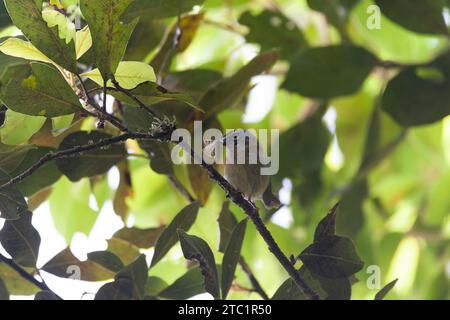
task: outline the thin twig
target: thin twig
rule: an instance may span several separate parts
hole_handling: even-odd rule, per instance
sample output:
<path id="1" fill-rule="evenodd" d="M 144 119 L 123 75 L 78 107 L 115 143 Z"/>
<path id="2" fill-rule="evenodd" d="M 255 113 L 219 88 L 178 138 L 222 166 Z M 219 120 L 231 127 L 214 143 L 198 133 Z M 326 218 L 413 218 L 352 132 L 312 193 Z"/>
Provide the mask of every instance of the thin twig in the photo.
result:
<path id="1" fill-rule="evenodd" d="M 240 265 L 243 270 L 246 274 L 250 281 L 255 292 L 257 292 L 264 300 L 268 300 L 270 299 L 254 275 L 252 271 L 248 265 L 243 257 L 241 255 L 239 262 Z"/>
<path id="2" fill-rule="evenodd" d="M 139 99 L 135 96 L 128 90 L 120 86 L 120 85 L 117 80 L 113 78 L 112 81 L 112 82 L 117 90 L 122 93 L 123 93 L 136 102 L 141 108 L 145 110 L 152 116 L 157 119 L 160 119 L 161 121 L 161 117 L 148 107 Z"/>
<path id="3" fill-rule="evenodd" d="M 4 262 L 6 264 L 18 273 L 22 278 L 31 283 L 41 290 L 44 291 L 48 291 L 53 292 L 46 284 L 44 281 L 38 281 L 34 276 L 30 274 L 12 260 L 7 258 L 1 254 L 0 255 L 0 262 Z"/>
<path id="4" fill-rule="evenodd" d="M 145 133 L 128 132 L 116 137 L 102 139 L 95 143 L 78 146 L 56 152 L 49 152 L 33 165 L 22 173 L 0 186 L 0 190 L 7 188 L 23 180 L 31 175 L 40 168 L 49 162 L 58 159 L 70 157 L 83 152 L 90 151 L 100 148 L 123 142 L 129 139 L 136 139 L 166 140 L 170 139 L 173 129 L 173 128 L 155 134 Z"/>
<path id="5" fill-rule="evenodd" d="M 175 175 L 171 174 L 167 176 L 169 177 L 168 178 L 174 187 L 190 202 L 193 202 L 197 200 L 191 195 L 187 189 L 178 179 Z"/>
<path id="6" fill-rule="evenodd" d="M 99 120 L 106 120 L 123 132 L 125 132 L 129 131 L 121 122 L 119 119 L 110 114 L 105 110 L 104 110 L 91 98 L 87 89 L 83 81 L 81 76 L 78 74 L 76 74 L 81 86 L 82 92 L 83 93 L 81 97 L 88 105 L 95 109 L 98 113 L 99 114 L 95 116 L 101 119 Z M 91 112 L 90 115 L 92 115 Z"/>

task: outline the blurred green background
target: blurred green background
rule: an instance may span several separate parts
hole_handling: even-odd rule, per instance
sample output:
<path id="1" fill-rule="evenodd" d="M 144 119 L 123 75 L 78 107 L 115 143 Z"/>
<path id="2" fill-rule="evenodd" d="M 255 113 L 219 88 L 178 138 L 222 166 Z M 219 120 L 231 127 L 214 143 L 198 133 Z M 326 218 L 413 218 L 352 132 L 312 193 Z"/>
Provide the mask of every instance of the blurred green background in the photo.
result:
<path id="1" fill-rule="evenodd" d="M 338 218 L 338 233 L 351 237 L 365 266 L 356 276 L 352 294 L 353 299 L 373 299 L 377 289 L 370 290 L 366 284 L 368 266 L 375 265 L 381 269 L 381 285 L 400 279 L 388 298 L 395 299 L 450 299 L 450 116 L 429 124 L 404 129 L 380 108 L 380 100 L 388 81 L 398 73 L 398 68 L 376 67 L 355 93 L 323 100 L 307 98 L 286 89 L 283 83 L 294 55 L 305 48 L 351 43 L 364 47 L 381 60 L 404 64 L 423 64 L 432 60 L 448 47 L 449 39 L 447 35 L 417 33 L 382 15 L 379 29 L 368 29 L 367 22 L 374 13 L 367 10 L 374 3 L 368 0 L 354 1 L 350 11 L 341 1 L 326 14 L 310 8 L 306 0 L 207 0 L 195 11 L 204 13 L 192 37 L 174 58 L 165 85 L 170 86 L 171 73 L 180 77 L 179 71 L 202 69 L 216 71 L 219 77 L 232 75 L 251 60 L 257 53 L 276 47 L 281 49 L 281 59 L 269 73 L 252 79 L 254 86 L 244 98 L 218 115 L 222 128 L 276 128 L 282 130 L 280 173 L 273 179 L 274 189 L 281 190 L 281 199 L 287 206 L 278 212 L 261 211 L 275 239 L 286 254 L 298 254 L 311 242 L 316 225 L 337 201 L 342 201 Z M 55 227 L 69 243 L 76 232 L 89 234 L 103 205 L 114 198 L 114 186 L 104 176 L 92 185 L 87 178 L 73 185 L 64 176 L 53 186 L 49 201 Z M 129 160 L 133 192 L 127 195 L 128 224 L 143 228 L 167 224 L 187 203 L 166 177 L 150 169 L 146 159 L 134 158 Z M 225 196 L 220 188 L 210 184 L 200 175 L 188 175 L 185 167 L 175 167 L 176 174 L 192 193 L 207 200 L 190 232 L 205 239 L 212 248 L 217 248 L 219 240 L 217 220 Z M 242 254 L 268 293 L 272 295 L 287 276 L 252 225 L 248 225 Z M 125 60 L 139 60 L 150 62 L 157 54 L 164 31 L 175 23 L 174 18 L 139 25 L 131 41 Z M 186 263 L 178 245 L 149 273 L 171 283 L 187 271 Z M 187 73 L 185 85 L 193 97 L 214 81 L 199 83 Z M 260 298 L 257 294 L 232 290 L 230 298 Z M 244 287 L 251 287 L 245 274 L 238 267 L 237 282 Z M 99 207 L 94 210 L 88 206 L 90 196 L 94 194 Z M 231 209 L 240 220 L 245 217 L 240 209 L 231 204 Z M 7 26 L 2 29 L 1 36 L 15 34 L 15 30 Z M 89 129 L 93 124 L 87 122 L 83 126 Z M 78 195 L 68 200 L 66 194 Z M 303 74 L 293 74 L 300 80 Z M 324 87 L 336 84 L 324 82 Z"/>

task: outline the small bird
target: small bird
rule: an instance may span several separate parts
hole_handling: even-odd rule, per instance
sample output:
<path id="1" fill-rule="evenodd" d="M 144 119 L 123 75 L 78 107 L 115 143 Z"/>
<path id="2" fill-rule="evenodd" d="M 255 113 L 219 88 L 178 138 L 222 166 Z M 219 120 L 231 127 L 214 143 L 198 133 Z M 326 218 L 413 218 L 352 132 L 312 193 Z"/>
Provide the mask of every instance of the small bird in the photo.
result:
<path id="1" fill-rule="evenodd" d="M 222 139 L 215 140 L 206 146 L 204 154 L 208 154 L 217 161 L 217 156 L 214 152 L 216 148 L 216 143 L 220 143 L 227 148 L 225 163 L 225 179 L 234 187 L 241 192 L 247 199 L 253 203 L 257 200 L 262 200 L 267 209 L 278 208 L 282 205 L 277 197 L 272 193 L 271 187 L 270 176 L 266 175 L 261 175 L 261 168 L 266 166 L 267 161 L 260 161 L 267 159 L 267 155 L 259 143 L 256 137 L 248 131 L 239 129 L 229 133 Z"/>

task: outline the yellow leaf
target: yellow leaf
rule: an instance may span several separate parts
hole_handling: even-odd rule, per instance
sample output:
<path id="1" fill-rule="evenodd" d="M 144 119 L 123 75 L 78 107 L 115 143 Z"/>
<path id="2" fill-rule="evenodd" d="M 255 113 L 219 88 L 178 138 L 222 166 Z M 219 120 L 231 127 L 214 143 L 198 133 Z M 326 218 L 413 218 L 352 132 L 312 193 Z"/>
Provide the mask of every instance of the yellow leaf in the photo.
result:
<path id="1" fill-rule="evenodd" d="M 76 49 L 76 58 L 78 59 L 82 57 L 92 46 L 92 39 L 89 27 L 87 26 L 81 30 L 76 32 L 76 37 L 75 41 Z"/>
<path id="2" fill-rule="evenodd" d="M 54 62 L 35 47 L 31 43 L 18 38 L 9 38 L 3 42 L 0 46 L 0 51 L 7 55 L 25 59 L 39 61 L 54 64 Z"/>
<path id="3" fill-rule="evenodd" d="M 59 9 L 62 10 L 60 9 L 64 9 L 64 7 L 61 3 L 60 0 L 50 0 L 50 4 L 55 6 Z"/>
<path id="4" fill-rule="evenodd" d="M 68 19 L 65 15 L 55 10 L 47 9 L 42 12 L 42 16 L 45 21 L 50 28 L 58 26 L 59 36 L 60 38 L 65 40 L 66 44 L 69 44 L 75 37 L 76 33 L 76 29 L 74 23 Z"/>
<path id="5" fill-rule="evenodd" d="M 153 68 L 149 65 L 145 63 L 141 62 L 128 61 L 124 61 L 119 64 L 116 72 L 115 77 L 121 86 L 126 89 L 132 89 L 145 82 L 150 81 L 156 81 L 156 77 Z M 98 68 L 88 72 L 82 75 L 88 77 L 99 85 L 103 86 L 103 79 Z M 108 86 L 112 86 L 112 84 L 109 80 Z"/>

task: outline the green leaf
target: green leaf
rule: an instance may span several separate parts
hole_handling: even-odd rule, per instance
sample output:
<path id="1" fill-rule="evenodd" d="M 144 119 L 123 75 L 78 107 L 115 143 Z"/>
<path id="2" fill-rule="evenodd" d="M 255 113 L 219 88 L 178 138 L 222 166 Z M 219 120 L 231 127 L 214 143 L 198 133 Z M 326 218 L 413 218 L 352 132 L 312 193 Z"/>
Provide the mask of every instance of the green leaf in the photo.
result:
<path id="1" fill-rule="evenodd" d="M 164 80 L 163 85 L 170 91 L 179 92 L 183 92 L 188 94 L 198 103 L 202 97 L 207 90 L 222 80 L 224 79 L 221 73 L 217 71 L 208 69 L 197 68 L 195 69 L 180 71 L 169 73 Z"/>
<path id="2" fill-rule="evenodd" d="M 9 297 L 10 295 L 2 279 L 0 277 L 0 301 L 5 300 L 9 300 Z"/>
<path id="3" fill-rule="evenodd" d="M 361 270 L 364 264 L 357 255 L 353 242 L 348 238 L 336 236 L 327 236 L 309 246 L 300 254 L 300 258 L 307 268 L 321 276 L 328 278 L 341 278 L 350 276 Z"/>
<path id="4" fill-rule="evenodd" d="M 193 202 L 181 210 L 168 226 L 166 228 L 159 237 L 155 245 L 155 249 L 150 268 L 157 264 L 178 241 L 177 229 L 185 230 L 189 230 L 194 223 L 198 214 L 199 206 L 199 202 Z"/>
<path id="5" fill-rule="evenodd" d="M 0 44 L 0 51 L 5 54 L 11 56 L 24 59 L 44 62 L 46 63 L 53 64 L 54 62 L 44 54 L 35 47 L 32 43 L 19 38 L 9 38 Z"/>
<path id="6" fill-rule="evenodd" d="M 396 23 L 409 30 L 420 33 L 431 34 L 442 34 L 447 35 L 449 34 L 444 16 L 444 9 L 445 3 L 441 0 L 430 1 L 410 0 L 375 0 L 375 3 L 380 7 L 383 14 Z"/>
<path id="7" fill-rule="evenodd" d="M 392 281 L 385 286 L 376 294 L 375 299 L 376 300 L 383 300 L 388 293 L 393 289 L 398 280 L 399 279 L 396 279 Z"/>
<path id="8" fill-rule="evenodd" d="M 208 244 L 202 239 L 195 236 L 189 235 L 181 229 L 177 230 L 184 257 L 189 260 L 195 260 L 199 263 L 204 279 L 204 286 L 207 292 L 211 294 L 216 299 L 220 299 L 220 293 L 218 276 L 214 256 Z"/>
<path id="9" fill-rule="evenodd" d="M 56 228 L 64 237 L 68 243 L 70 243 L 74 234 L 77 232 L 81 232 L 88 235 L 96 220 L 98 215 L 89 205 L 89 201 L 91 193 L 89 181 L 85 179 L 76 183 L 73 183 L 63 176 L 53 187 L 53 190 L 49 200 L 50 207 L 54 223 Z"/>
<path id="10" fill-rule="evenodd" d="M 75 40 L 76 48 L 75 47 L 76 53 L 76 58 L 79 59 L 92 47 L 92 38 L 89 26 L 85 26 L 84 28 L 76 32 Z"/>
<path id="11" fill-rule="evenodd" d="M 323 123 L 320 118 L 314 117 L 299 123 L 280 135 L 280 168 L 277 176 L 279 180 L 285 177 L 298 178 L 317 171 L 323 166 L 323 162 L 331 139 L 329 131 Z"/>
<path id="12" fill-rule="evenodd" d="M 57 26 L 58 30 L 59 38 L 64 39 L 67 45 L 73 40 L 74 40 L 76 35 L 76 31 L 75 24 L 70 20 L 62 13 L 58 11 L 52 9 L 48 9 L 43 10 L 42 15 L 44 20 L 50 28 Z"/>
<path id="13" fill-rule="evenodd" d="M 325 99 L 348 95 L 352 94 L 358 91 L 365 80 L 375 66 L 376 58 L 369 52 L 365 49 L 351 45 L 339 45 L 324 47 L 307 49 L 301 52 L 292 58 L 291 66 L 282 87 L 292 92 L 294 92 L 306 97 L 319 98 Z"/>
<path id="14" fill-rule="evenodd" d="M 164 174 L 169 175 L 174 174 L 173 163 L 171 157 L 171 144 L 167 142 L 151 141 L 140 141 L 140 147 L 147 153 L 150 160 L 150 166 L 152 170 L 160 174 Z"/>
<path id="15" fill-rule="evenodd" d="M 44 54 L 59 65 L 74 73 L 77 73 L 74 42 L 66 43 L 65 39 L 60 38 L 58 28 L 49 28 L 42 15 L 42 0 L 5 0 L 8 11 L 14 23 L 33 44 L 37 48 Z"/>
<path id="16" fill-rule="evenodd" d="M 98 263 L 98 254 L 94 253 L 95 254 L 90 253 L 87 260 L 81 261 L 72 254 L 70 248 L 66 248 L 45 264 L 41 269 L 58 277 L 65 278 L 74 278 L 75 280 L 92 281 L 104 281 L 110 279 L 112 279 L 117 271 L 116 267 L 118 258 L 115 255 L 113 258 L 108 257 L 109 261 L 114 261 L 109 263 L 108 267 L 104 266 L 108 264 L 105 260 L 107 256 L 103 255 L 102 263 Z"/>
<path id="17" fill-rule="evenodd" d="M 183 93 L 173 92 L 168 92 L 167 90 L 153 82 L 147 82 L 140 85 L 134 89 L 130 91 L 132 94 L 148 106 L 151 106 L 162 102 L 171 101 L 177 101 L 181 102 L 186 105 L 195 109 L 202 111 L 202 109 L 193 101 L 191 97 Z M 139 107 L 136 101 L 123 93 L 114 90 L 109 92 L 113 96 L 124 103 L 132 106 Z"/>
<path id="18" fill-rule="evenodd" d="M 152 170 L 160 174 L 164 174 L 169 175 L 174 174 L 173 165 L 170 148 L 172 143 L 147 140 L 138 140 L 139 145 L 147 154 L 150 160 L 150 166 Z M 124 123 L 130 130 L 139 131 L 148 131 L 151 127 L 154 121 L 154 119 L 147 111 L 140 108 L 125 106 L 124 109 Z"/>
<path id="19" fill-rule="evenodd" d="M 239 19 L 239 23 L 249 27 L 249 33 L 245 36 L 247 41 L 253 43 L 257 43 L 261 45 L 261 50 L 264 51 L 276 48 L 280 49 L 281 57 L 284 59 L 288 59 L 299 50 L 307 47 L 307 42 L 301 30 L 296 25 L 280 12 L 266 11 L 254 16 L 251 12 L 245 12 Z"/>
<path id="20" fill-rule="evenodd" d="M 100 288 L 95 296 L 95 300 L 133 300 L 133 292 L 134 288 L 132 280 L 126 278 L 122 278 L 112 282 L 106 284 Z"/>
<path id="21" fill-rule="evenodd" d="M 32 295 L 36 294 L 39 290 L 35 285 L 26 280 L 21 276 L 13 269 L 9 266 L 4 263 L 0 263 L 0 278 L 3 280 L 4 284 L 10 295 L 20 295 L 24 296 Z M 35 268 L 25 268 L 23 269 L 31 274 L 35 274 Z"/>
<path id="22" fill-rule="evenodd" d="M 145 82 L 149 81 L 156 82 L 156 76 L 152 67 L 146 63 L 133 61 L 123 61 L 119 63 L 119 64 L 117 69 L 115 73 L 115 78 L 123 88 L 128 89 L 132 89 Z M 103 81 L 102 76 L 99 69 L 95 69 L 81 75 L 86 76 L 98 84 L 103 86 Z M 112 86 L 112 82 L 108 81 L 108 86 Z"/>
<path id="23" fill-rule="evenodd" d="M 162 226 L 161 227 L 145 229 L 140 229 L 135 227 L 131 228 L 124 228 L 116 232 L 113 236 L 114 238 L 123 240 L 134 245 L 139 248 L 147 249 L 153 247 L 158 239 L 165 228 L 166 227 Z"/>
<path id="24" fill-rule="evenodd" d="M 0 243 L 17 264 L 26 267 L 35 267 L 38 255 L 40 242 L 40 237 L 38 233 L 31 223 L 32 216 L 32 212 L 24 212 L 19 219 L 13 220 L 6 220 L 2 230 L 0 230 Z"/>
<path id="25" fill-rule="evenodd" d="M 115 144 L 103 149 L 101 148 L 83 153 L 69 158 L 62 158 L 55 160 L 60 171 L 72 181 L 78 181 L 84 177 L 90 177 L 106 173 L 112 167 L 125 158 L 127 153 L 126 148 L 121 144 Z M 108 134 L 99 131 L 85 132 L 80 131 L 67 136 L 59 146 L 59 150 L 66 150 L 78 146 L 92 144 L 98 142 L 103 139 L 107 139 L 113 137 Z"/>
<path id="26" fill-rule="evenodd" d="M 115 277 L 115 281 L 123 279 L 129 279 L 133 285 L 133 299 L 144 299 L 148 275 L 147 272 L 148 267 L 146 262 L 145 255 L 140 255 L 136 260 L 127 266 L 118 273 Z"/>
<path id="27" fill-rule="evenodd" d="M 135 0 L 129 7 L 125 13 L 123 18 L 129 19 L 133 19 L 137 17 L 141 17 L 141 19 L 155 19 L 166 18 L 178 15 L 191 10 L 194 6 L 203 4 L 204 0 L 156 0 L 152 1 L 144 0 Z"/>
<path id="28" fill-rule="evenodd" d="M 426 76 L 420 73 L 421 69 L 413 67 L 405 68 L 393 79 L 389 83 L 384 93 L 382 101 L 382 109 L 386 112 L 397 122 L 401 125 L 406 127 L 424 125 L 436 122 L 441 119 L 450 114 L 450 73 L 444 69 L 442 65 L 448 57 L 448 54 L 442 57 L 440 61 L 436 61 L 431 67 L 436 67 L 438 72 L 445 78 L 441 79 Z"/>
<path id="29" fill-rule="evenodd" d="M 277 290 L 271 299 L 274 300 L 307 300 L 307 298 L 302 292 L 294 281 L 290 278 L 285 281 L 282 284 Z M 321 299 L 326 299 L 326 292 L 324 292 L 319 281 L 318 281 L 310 270 L 303 266 L 299 271 L 300 276 L 308 285 L 312 290 L 318 294 Z"/>
<path id="30" fill-rule="evenodd" d="M 194 197 L 204 206 L 207 202 L 212 191 L 213 187 L 213 183 L 207 171 L 202 168 L 201 166 L 193 164 L 189 165 L 188 163 L 187 167 L 187 171 L 190 184 L 194 194 Z"/>
<path id="31" fill-rule="evenodd" d="M 125 240 L 119 239 L 114 237 L 108 240 L 108 246 L 107 250 L 113 253 L 121 259 L 124 264 L 129 264 L 135 260 L 140 254 L 139 248 L 136 246 Z"/>
<path id="32" fill-rule="evenodd" d="M 122 23 L 120 19 L 122 15 L 128 7 L 134 0 L 81 0 L 80 3 L 82 12 L 85 18 L 88 23 L 93 40 L 93 47 L 97 62 L 97 66 L 100 70 L 102 76 L 105 81 L 111 79 L 116 72 L 120 62 L 124 56 L 127 45 L 133 31 L 139 19 L 134 20 L 130 23 Z"/>
<path id="33" fill-rule="evenodd" d="M 26 202 L 24 198 L 15 185 L 13 185 L 4 189 L 0 190 L 0 218 L 5 219 L 19 219 L 19 217 L 27 211 L 28 207 Z M 2 170 L 0 170 L 0 185 L 4 184 L 10 180 L 10 176 Z"/>
<path id="34" fill-rule="evenodd" d="M 29 145 L 19 146 L 8 146 L 0 143 L 0 169 L 4 170 L 6 173 L 15 170 L 24 158 L 29 150 L 33 149 L 33 146 Z"/>
<path id="35" fill-rule="evenodd" d="M 20 113 L 14 112 L 13 110 L 7 109 L 5 116 L 5 121 L 3 125 L 0 130 L 0 134 L 2 143 L 9 145 L 18 145 L 22 144 L 27 143 L 30 138 L 41 128 L 46 120 L 46 117 L 31 116 Z"/>
<path id="36" fill-rule="evenodd" d="M 155 20 L 140 19 L 132 35 L 128 44 L 127 50 L 124 57 L 124 60 L 137 61 L 144 61 L 148 55 L 150 53 L 158 47 L 161 41 L 165 34 L 166 24 L 161 20 Z"/>
<path id="37" fill-rule="evenodd" d="M 74 113 L 82 109 L 78 98 L 64 78 L 62 76 L 59 71 L 52 67 L 41 63 L 32 63 L 33 74 L 26 79 L 12 79 L 1 91 L 1 98 L 8 107 L 14 111 L 25 114 L 35 116 L 55 117 Z"/>
<path id="38" fill-rule="evenodd" d="M 351 296 L 351 283 L 349 278 L 337 278 L 333 279 L 320 276 L 310 271 L 309 270 L 309 274 L 320 284 L 320 287 L 323 292 L 323 298 L 327 300 L 350 300 Z M 303 269 L 307 267 L 302 266 Z"/>
<path id="39" fill-rule="evenodd" d="M 161 291 L 168 287 L 167 283 L 162 279 L 158 277 L 153 276 L 149 276 L 147 280 L 146 293 L 145 299 L 156 299 L 156 298 Z"/>
<path id="40" fill-rule="evenodd" d="M 35 296 L 34 300 L 62 300 L 56 294 L 50 291 L 39 291 Z"/>
<path id="41" fill-rule="evenodd" d="M 28 197 L 33 195 L 39 191 L 54 184 L 62 175 L 54 162 L 49 162 L 37 170 L 30 176 L 20 181 L 17 185 L 17 187 L 22 194 Z M 10 173 L 11 176 L 17 176 L 19 175 L 32 166 L 48 153 L 55 150 L 51 148 L 42 147 L 38 147 L 29 151 L 28 152 L 23 160 L 15 170 Z"/>
<path id="42" fill-rule="evenodd" d="M 223 80 L 218 83 L 206 92 L 199 104 L 206 112 L 206 117 L 209 117 L 235 105 L 249 89 L 249 83 L 252 78 L 271 69 L 278 59 L 280 54 L 275 50 L 260 54 L 247 64 L 231 77 Z"/>
<path id="43" fill-rule="evenodd" d="M 335 235 L 336 227 L 336 216 L 339 205 L 340 204 L 336 204 L 330 211 L 319 223 L 315 231 L 314 236 L 314 242 L 320 242 L 320 241 L 328 236 L 332 236 Z"/>
<path id="44" fill-rule="evenodd" d="M 341 33 L 345 31 L 346 24 L 351 10 L 360 0 L 337 0 L 333 1 L 323 0 L 308 0 L 307 2 L 309 7 L 314 10 L 321 12 L 327 17 L 328 21 L 336 27 Z"/>
<path id="45" fill-rule="evenodd" d="M 169 286 L 160 292 L 157 296 L 167 299 L 181 300 L 188 299 L 196 295 L 201 294 L 205 292 L 203 275 L 199 266 L 191 269 Z"/>
<path id="46" fill-rule="evenodd" d="M 114 253 L 107 251 L 94 251 L 96 252 L 91 252 L 87 254 L 88 260 L 94 262 L 99 265 L 100 265 L 109 270 L 116 272 L 118 272 L 124 268 L 124 264 L 122 262 L 119 257 L 117 257 Z"/>
<path id="47" fill-rule="evenodd" d="M 237 220 L 234 215 L 229 208 L 230 203 L 229 201 L 225 201 L 222 206 L 222 208 L 218 218 L 219 230 L 220 239 L 219 244 L 219 252 L 225 252 L 232 234 L 233 230 L 237 224 Z"/>
<path id="48" fill-rule="evenodd" d="M 140 300 L 144 299 L 147 282 L 147 266 L 145 258 L 145 255 L 140 255 L 137 259 L 121 270 L 114 278 L 114 282 L 109 283 L 100 288 L 95 297 L 95 300 L 134 300 L 138 299 Z"/>
<path id="49" fill-rule="evenodd" d="M 339 213 L 336 220 L 336 228 L 338 233 L 350 237 L 355 237 L 364 225 L 365 218 L 363 204 L 369 194 L 368 189 L 367 181 L 363 179 L 352 186 L 343 196 L 340 204 Z"/>
<path id="50" fill-rule="evenodd" d="M 222 298 L 225 300 L 231 287 L 237 265 L 241 256 L 241 251 L 242 247 L 247 223 L 247 219 L 244 219 L 234 228 L 232 233 L 226 249 L 224 255 L 222 262 Z"/>

